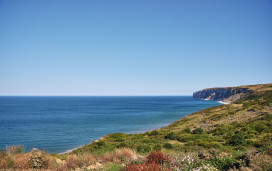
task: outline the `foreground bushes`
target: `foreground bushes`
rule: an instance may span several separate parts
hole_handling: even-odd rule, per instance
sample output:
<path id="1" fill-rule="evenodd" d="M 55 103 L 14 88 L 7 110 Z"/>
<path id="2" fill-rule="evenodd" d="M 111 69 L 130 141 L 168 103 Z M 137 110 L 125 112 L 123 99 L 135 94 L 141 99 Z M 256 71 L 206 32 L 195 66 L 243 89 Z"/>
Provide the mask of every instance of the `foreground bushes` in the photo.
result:
<path id="1" fill-rule="evenodd" d="M 11 147 L 7 147 L 5 151 L 0 151 L 0 170 L 76 170 L 94 170 L 92 169 L 101 170 L 111 170 L 144 171 L 168 171 L 173 170 L 177 171 L 206 170 L 237 170 L 237 169 L 257 171 L 261 170 L 268 171 L 272 170 L 272 161 L 271 154 L 267 152 L 262 152 L 255 148 L 250 149 L 246 152 L 238 155 L 234 158 L 231 154 L 220 152 L 214 148 L 209 151 L 189 152 L 177 152 L 170 155 L 157 151 L 149 153 L 146 157 L 138 155 L 134 150 L 126 148 L 115 149 L 113 152 L 106 152 L 101 156 L 94 156 L 90 154 L 78 154 L 60 155 L 64 157 L 62 160 L 37 149 L 33 149 L 30 153 L 23 153 L 22 150 L 18 150 L 16 146 Z"/>
<path id="2" fill-rule="evenodd" d="M 157 152 L 152 152 L 146 157 L 146 161 L 141 163 L 142 162 L 136 163 L 132 163 L 126 166 L 125 170 L 128 171 L 164 171 L 170 171 L 170 166 L 171 160 L 168 154 L 163 154 L 163 153 L 159 151 L 155 151 Z"/>

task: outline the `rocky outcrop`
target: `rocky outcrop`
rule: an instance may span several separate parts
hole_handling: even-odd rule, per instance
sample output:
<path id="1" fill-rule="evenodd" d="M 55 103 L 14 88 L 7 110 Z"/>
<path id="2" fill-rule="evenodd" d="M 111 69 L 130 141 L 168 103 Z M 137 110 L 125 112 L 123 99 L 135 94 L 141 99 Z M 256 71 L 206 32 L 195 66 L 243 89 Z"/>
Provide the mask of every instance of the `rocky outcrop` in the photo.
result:
<path id="1" fill-rule="evenodd" d="M 230 103 L 237 100 L 241 98 L 247 93 L 251 92 L 252 91 L 247 88 L 212 88 L 210 89 L 206 89 L 199 91 L 193 93 L 193 97 L 205 100 L 212 100 L 221 101 L 226 103 Z"/>

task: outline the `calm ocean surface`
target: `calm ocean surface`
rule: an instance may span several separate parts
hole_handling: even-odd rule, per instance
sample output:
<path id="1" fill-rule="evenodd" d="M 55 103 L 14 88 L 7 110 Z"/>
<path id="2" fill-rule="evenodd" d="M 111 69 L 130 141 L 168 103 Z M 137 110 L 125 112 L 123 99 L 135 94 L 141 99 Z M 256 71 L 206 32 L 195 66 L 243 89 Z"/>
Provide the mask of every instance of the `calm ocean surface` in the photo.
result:
<path id="1" fill-rule="evenodd" d="M 146 96 L 108 97 L 102 96 L 100 97 L 0 97 L 0 148 L 2 149 L 7 145 L 24 145 L 27 151 L 34 147 L 45 150 L 50 153 L 58 153 L 66 151 L 91 142 L 93 140 L 107 134 L 116 132 L 133 133 L 143 132 L 165 126 L 186 115 L 199 110 L 221 104 L 215 101 L 202 101 L 189 96 Z"/>

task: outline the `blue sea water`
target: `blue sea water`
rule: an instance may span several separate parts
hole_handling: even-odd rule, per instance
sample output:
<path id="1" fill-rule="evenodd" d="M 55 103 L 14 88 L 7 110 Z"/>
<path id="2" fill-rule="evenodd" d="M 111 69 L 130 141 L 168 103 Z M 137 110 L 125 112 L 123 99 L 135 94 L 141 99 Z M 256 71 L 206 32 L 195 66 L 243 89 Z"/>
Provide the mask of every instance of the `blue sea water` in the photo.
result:
<path id="1" fill-rule="evenodd" d="M 189 96 L 121 96 L 79 97 L 60 97 L 56 96 L 30 97 L 16 97 L 12 96 L 6 97 L 1 96 L 0 99 L 0 148 L 3 149 L 7 145 L 24 145 L 27 152 L 34 147 L 45 150 L 50 153 L 60 153 L 88 143 L 104 135 L 115 132 L 134 133 L 144 132 L 153 129 L 159 128 L 165 126 L 186 115 L 199 110 L 213 106 L 220 105 L 220 103 L 213 101 L 202 101 Z"/>

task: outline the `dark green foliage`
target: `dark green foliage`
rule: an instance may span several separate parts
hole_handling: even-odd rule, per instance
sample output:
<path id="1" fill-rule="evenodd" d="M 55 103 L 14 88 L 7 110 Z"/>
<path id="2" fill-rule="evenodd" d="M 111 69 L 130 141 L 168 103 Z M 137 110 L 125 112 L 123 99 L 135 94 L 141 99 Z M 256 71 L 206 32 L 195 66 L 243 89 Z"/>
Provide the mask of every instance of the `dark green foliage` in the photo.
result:
<path id="1" fill-rule="evenodd" d="M 134 136 L 132 136 L 132 139 L 135 140 L 140 140 L 144 138 L 144 135 L 142 134 L 134 134 Z"/>
<path id="2" fill-rule="evenodd" d="M 187 128 L 183 130 L 185 133 L 191 133 L 191 132 L 190 128 Z"/>
<path id="3" fill-rule="evenodd" d="M 210 131 L 214 134 L 213 135 L 217 136 L 215 135 L 225 135 L 227 131 L 225 130 L 227 129 L 222 128 L 218 128 L 217 129 Z"/>
<path id="4" fill-rule="evenodd" d="M 147 153 L 151 151 L 151 147 L 148 145 L 140 145 L 137 147 L 137 151 L 141 153 Z"/>
<path id="5" fill-rule="evenodd" d="M 127 144 L 123 142 L 121 143 L 118 145 L 117 144 L 117 148 L 122 148 L 127 147 Z"/>
<path id="6" fill-rule="evenodd" d="M 177 138 L 174 133 L 175 132 L 172 132 L 168 134 L 165 136 L 165 139 L 176 140 Z"/>
<path id="7" fill-rule="evenodd" d="M 147 134 L 147 137 L 150 133 L 151 132 L 146 132 L 142 135 L 146 136 Z"/>
<path id="8" fill-rule="evenodd" d="M 201 135 L 195 134 L 182 134 L 184 135 L 180 135 L 177 139 L 179 140 L 177 141 L 183 142 L 196 141 L 194 140 L 201 139 Z"/>
<path id="9" fill-rule="evenodd" d="M 149 135 L 150 136 L 155 136 L 159 134 L 160 133 L 156 130 L 152 131 Z"/>
<path id="10" fill-rule="evenodd" d="M 99 148 L 105 145 L 105 142 L 103 141 L 100 141 L 93 143 L 93 145 L 94 148 Z"/>
<path id="11" fill-rule="evenodd" d="M 215 156 L 217 157 L 213 157 L 209 160 L 204 163 L 206 163 L 214 166 L 221 170 L 227 170 L 231 168 L 236 167 L 238 168 L 239 167 L 239 163 L 238 160 L 232 158 L 227 156 L 228 157 L 221 157 Z"/>
<path id="12" fill-rule="evenodd" d="M 197 128 L 191 132 L 194 134 L 202 134 L 203 133 L 203 129 L 201 128 Z"/>
<path id="13" fill-rule="evenodd" d="M 246 141 L 243 134 L 239 133 L 238 133 L 234 135 L 233 135 L 227 143 L 230 145 L 235 146 L 242 145 L 242 146 L 246 145 Z"/>
<path id="14" fill-rule="evenodd" d="M 173 147 L 173 145 L 169 143 L 165 143 L 164 146 L 164 148 L 168 149 L 172 149 Z"/>
<path id="15" fill-rule="evenodd" d="M 162 147 L 160 144 L 156 144 L 153 149 L 156 151 L 156 150 L 161 151 Z"/>
<path id="16" fill-rule="evenodd" d="M 262 123 L 259 123 L 254 125 L 254 130 L 260 133 L 261 132 L 266 128 L 266 125 Z"/>

